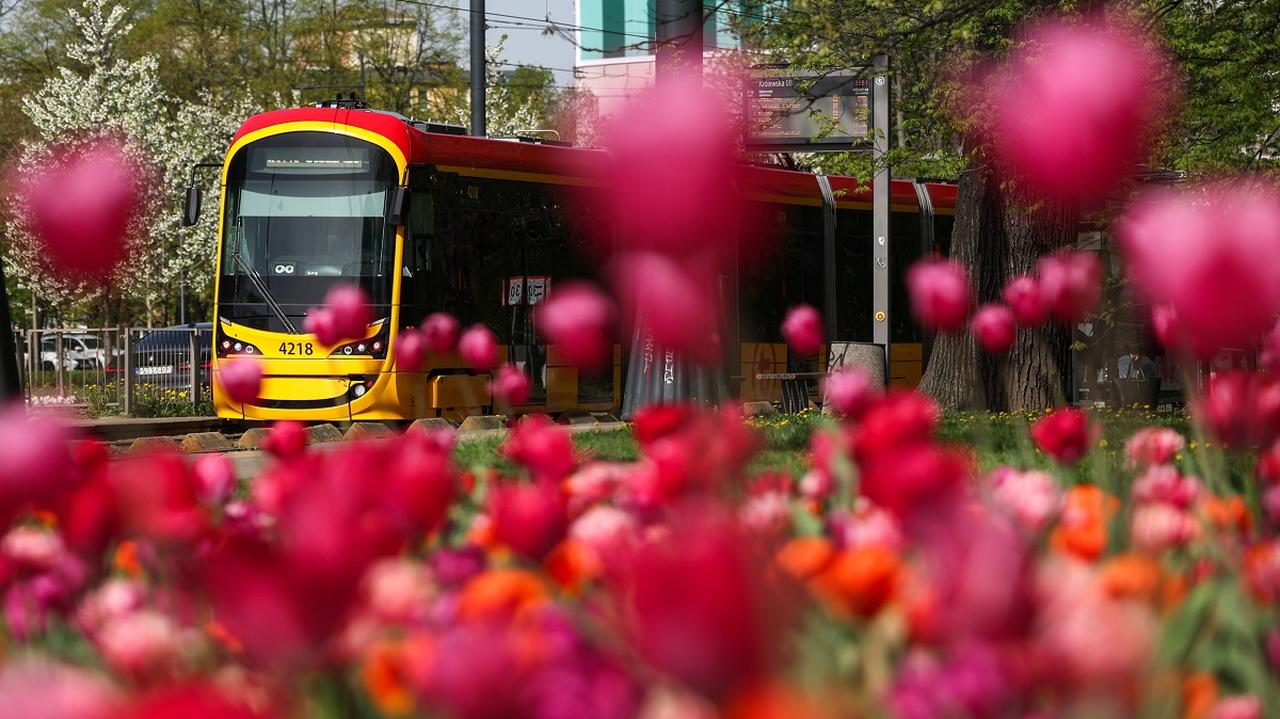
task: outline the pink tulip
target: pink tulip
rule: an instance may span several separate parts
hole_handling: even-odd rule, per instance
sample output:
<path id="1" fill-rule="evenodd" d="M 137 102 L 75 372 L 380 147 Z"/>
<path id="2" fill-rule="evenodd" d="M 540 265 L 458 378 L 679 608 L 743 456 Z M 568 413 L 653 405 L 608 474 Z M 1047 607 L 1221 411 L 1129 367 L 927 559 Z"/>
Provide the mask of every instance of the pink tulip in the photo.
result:
<path id="1" fill-rule="evenodd" d="M 325 346 L 331 346 L 339 344 L 343 339 L 335 313 L 327 308 L 310 308 L 304 321 L 304 330 L 313 335 L 319 343 Z"/>
<path id="2" fill-rule="evenodd" d="M 711 247 L 716 254 L 728 249 L 737 238 L 729 219 L 742 216 L 736 188 L 735 146 L 740 135 L 722 103 L 715 101 L 696 82 L 681 80 L 652 90 L 643 102 L 635 102 L 607 128 L 606 144 L 611 151 L 604 183 L 605 210 L 613 219 L 623 251 L 648 250 L 679 258 Z"/>
<path id="3" fill-rule="evenodd" d="M 1000 163 L 1034 194 L 1078 206 L 1095 206 L 1108 197 L 1145 157 L 1156 121 L 1167 103 L 1162 60 L 1151 48 L 1151 42 L 1133 29 L 1095 21 L 1079 23 L 1051 20 L 1034 27 L 987 82 L 986 95 L 994 114 L 989 139 Z"/>
<path id="4" fill-rule="evenodd" d="M 1032 470 L 1021 472 L 1006 467 L 993 473 L 991 497 L 994 504 L 1012 518 L 1025 530 L 1036 534 L 1045 528 L 1062 507 L 1063 499 L 1053 476 L 1045 472 Z"/>
<path id="5" fill-rule="evenodd" d="M 902 524 L 890 513 L 863 498 L 857 498 L 853 513 L 832 512 L 828 519 L 828 530 L 837 545 L 847 549 L 854 549 L 868 547 L 880 547 L 895 552 L 901 552 L 906 548 L 907 542 Z"/>
<path id="6" fill-rule="evenodd" d="M 436 312 L 427 316 L 422 323 L 420 330 L 430 352 L 441 354 L 454 351 L 457 347 L 459 332 L 459 323 L 452 315 L 442 312 Z"/>
<path id="7" fill-rule="evenodd" d="M 1209 713 L 1209 719 L 1262 719 L 1264 712 L 1261 701 L 1255 696 L 1250 694 L 1220 698 Z"/>
<path id="8" fill-rule="evenodd" d="M 586 282 L 570 282 L 555 288 L 547 301 L 537 307 L 536 320 L 539 330 L 564 356 L 569 364 L 588 370 L 599 370 L 611 362 L 613 348 L 612 333 L 615 311 L 610 299 L 594 285 Z"/>
<path id="9" fill-rule="evenodd" d="M 336 330 L 341 338 L 354 340 L 363 338 L 368 334 L 369 326 L 374 319 L 367 295 L 358 286 L 347 284 L 339 284 L 331 288 L 327 293 L 325 299 L 325 306 L 333 315 Z"/>
<path id="10" fill-rule="evenodd" d="M 13 657 L 0 668 L 0 707 L 4 707 L 5 715 L 17 719 L 114 719 L 123 703 L 121 694 L 95 672 L 43 659 L 34 654 Z"/>
<path id="11" fill-rule="evenodd" d="M 639 541 L 640 529 L 638 522 L 633 514 L 609 505 L 599 505 L 588 510 L 575 520 L 569 528 L 569 537 L 588 548 L 599 561 L 606 563 L 621 559 Z"/>
<path id="12" fill-rule="evenodd" d="M 913 314 L 921 324 L 942 332 L 952 332 L 960 329 L 967 318 L 970 304 L 970 292 L 967 274 L 963 266 L 952 260 L 931 259 L 918 262 L 908 271 L 907 280 Z"/>
<path id="13" fill-rule="evenodd" d="M 1245 347 L 1271 329 L 1280 310 L 1280 191 L 1264 185 L 1237 182 L 1190 189 L 1154 192 L 1131 207 L 1117 229 L 1130 277 L 1153 302 L 1173 308 L 1198 357 L 1209 358 L 1225 347 Z"/>
<path id="14" fill-rule="evenodd" d="M 65 146 L 52 150 L 57 156 L 26 178 L 21 178 L 20 203 L 24 206 L 36 236 L 40 240 L 55 271 L 65 278 L 105 283 L 128 255 L 129 235 L 139 228 L 145 202 L 146 174 L 120 141 L 104 137 L 92 140 L 83 147 Z"/>
<path id="15" fill-rule="evenodd" d="M 994 354 L 1004 354 L 1013 346 L 1016 337 L 1016 331 L 1013 313 L 1004 305 L 988 304 L 980 307 L 975 313 L 970 324 L 972 332 L 987 353 Z"/>
<path id="16" fill-rule="evenodd" d="M 370 567 L 363 580 L 367 608 L 379 622 L 394 624 L 406 624 L 422 618 L 436 592 L 432 575 L 427 566 L 418 560 L 401 557 L 381 560 Z"/>
<path id="17" fill-rule="evenodd" d="M 1265 370 L 1274 374 L 1280 374 L 1280 324 L 1277 324 L 1263 339 L 1261 352 L 1259 356 L 1259 365 Z"/>
<path id="18" fill-rule="evenodd" d="M 1189 340 L 1179 320 L 1176 312 L 1173 308 L 1166 305 L 1154 305 L 1151 311 L 1151 320 L 1152 328 L 1156 338 L 1160 345 L 1174 353 L 1179 353 L 1189 348 Z"/>
<path id="19" fill-rule="evenodd" d="M 1095 253 L 1083 251 L 1061 251 L 1040 259 L 1037 266 L 1042 296 L 1052 316 L 1060 322 L 1071 325 L 1084 321 L 1096 308 L 1101 295 L 1103 270 Z"/>
<path id="20" fill-rule="evenodd" d="M 184 545 L 197 541 L 210 526 L 206 510 L 201 504 L 196 481 L 184 459 L 176 453 L 159 453 L 116 462 L 111 465 L 111 481 L 116 491 L 126 528 L 139 535 L 160 543 Z"/>
<path id="21" fill-rule="evenodd" d="M 825 381 L 826 403 L 838 414 L 855 419 L 861 416 L 871 405 L 879 393 L 867 372 L 857 367 L 845 367 L 830 374 Z"/>
<path id="22" fill-rule="evenodd" d="M 508 407 L 513 407 L 527 403 L 531 396 L 531 381 L 525 372 L 514 365 L 506 364 L 499 368 L 493 380 L 489 386 L 489 391 L 495 400 L 499 400 Z"/>
<path id="23" fill-rule="evenodd" d="M 1270 444 L 1280 433 L 1280 380 L 1242 371 L 1227 371 L 1213 374 L 1201 395 L 1192 401 L 1193 414 L 1200 425 L 1208 430 L 1219 441 L 1229 446 L 1240 448 L 1249 446 Z"/>
<path id="24" fill-rule="evenodd" d="M 457 490 L 455 470 L 450 461 L 452 437 L 437 433 L 429 435 L 415 432 L 405 436 L 388 448 L 387 466 L 380 484 L 379 508 L 385 520 L 411 540 L 419 538 L 434 530 L 444 519 Z"/>
<path id="25" fill-rule="evenodd" d="M 230 495 L 236 484 L 236 473 L 234 465 L 226 455 L 218 454 L 201 455 L 193 465 L 192 470 L 201 501 L 209 506 L 221 506 Z"/>
<path id="26" fill-rule="evenodd" d="M 498 348 L 496 338 L 488 328 L 480 324 L 475 324 L 466 330 L 458 340 L 458 350 L 466 364 L 475 371 L 489 371 L 498 364 Z"/>
<path id="27" fill-rule="evenodd" d="M 180 630 L 169 617 L 152 610 L 142 609 L 115 617 L 106 621 L 96 634 L 95 642 L 106 663 L 116 671 L 127 676 L 142 676 L 160 674 L 171 670 L 180 657 L 184 643 Z"/>
<path id="28" fill-rule="evenodd" d="M 1073 465 L 1090 452 L 1097 439 L 1097 429 L 1090 424 L 1087 413 L 1075 407 L 1066 407 L 1057 410 L 1035 421 L 1030 430 L 1031 436 L 1037 447 L 1060 463 L 1066 465 Z"/>
<path id="29" fill-rule="evenodd" d="M 1197 536 L 1198 528 L 1195 519 L 1189 512 L 1164 503 L 1153 503 L 1138 506 L 1134 509 L 1131 527 L 1131 536 L 1134 546 L 1141 550 L 1156 553 L 1185 546 Z"/>
<path id="30" fill-rule="evenodd" d="M 717 339 L 720 319 L 714 274 L 696 263 L 685 263 L 677 258 L 650 252 L 632 252 L 617 256 L 611 266 L 611 274 L 625 311 L 631 316 L 637 317 L 642 327 L 652 333 L 659 364 L 662 360 L 661 352 L 668 349 L 706 364 L 719 362 L 720 352 Z"/>
<path id="31" fill-rule="evenodd" d="M 497 538 L 518 554 L 534 561 L 539 561 L 548 554 L 567 533 L 567 518 L 564 498 L 556 485 L 543 482 L 532 484 L 503 483 L 490 489 L 489 512 Z"/>
<path id="32" fill-rule="evenodd" d="M 1163 503 L 1178 509 L 1188 510 L 1206 494 L 1204 487 L 1195 477 L 1181 475 L 1175 467 L 1164 465 L 1158 465 L 1150 467 L 1134 481 L 1131 494 L 1133 501 L 1137 504 Z"/>
<path id="33" fill-rule="evenodd" d="M 137 696 L 127 711 L 114 715 L 113 719 L 169 719 L 176 716 L 185 719 L 275 719 L 289 714 L 274 711 L 270 702 L 256 702 L 244 697 L 235 697 L 232 690 L 209 681 L 205 683 L 164 684 L 150 692 Z"/>
<path id="34" fill-rule="evenodd" d="M 823 323 L 821 314 L 811 306 L 802 304 L 789 308 L 781 327 L 781 332 L 792 351 L 801 357 L 811 357 L 818 353 L 823 342 Z"/>
<path id="35" fill-rule="evenodd" d="M 427 343 L 421 332 L 413 329 L 403 329 L 394 340 L 395 367 L 398 372 L 420 372 L 424 367 L 428 353 Z"/>
<path id="36" fill-rule="evenodd" d="M 1007 283 L 1002 293 L 1002 298 L 1012 312 L 1016 321 L 1020 325 L 1030 327 L 1037 326 L 1048 318 L 1049 308 L 1045 302 L 1042 290 L 1038 281 L 1033 277 L 1024 275 L 1014 278 Z"/>
<path id="37" fill-rule="evenodd" d="M 967 483 L 973 472 L 973 458 L 964 451 L 927 444 L 920 444 L 877 454 L 862 464 L 860 488 L 863 495 L 874 504 L 887 510 L 900 520 L 909 523 L 918 518 L 926 518 L 950 509 L 963 494 Z"/>
<path id="38" fill-rule="evenodd" d="M 1125 451 L 1129 467 L 1142 467 L 1169 464 L 1185 446 L 1185 439 L 1176 431 L 1168 428 L 1146 427 L 1133 434 L 1126 443 Z"/>
<path id="39" fill-rule="evenodd" d="M 261 364 L 257 359 L 241 358 L 236 358 L 222 362 L 217 373 L 219 383 L 231 401 L 238 404 L 250 404 L 256 401 L 260 395 L 263 374 Z"/>

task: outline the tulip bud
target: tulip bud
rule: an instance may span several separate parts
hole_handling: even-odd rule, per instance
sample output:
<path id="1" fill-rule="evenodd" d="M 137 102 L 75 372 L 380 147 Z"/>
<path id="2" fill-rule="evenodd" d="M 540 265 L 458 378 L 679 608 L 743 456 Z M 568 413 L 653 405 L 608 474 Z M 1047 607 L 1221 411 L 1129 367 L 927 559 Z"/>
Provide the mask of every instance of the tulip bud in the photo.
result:
<path id="1" fill-rule="evenodd" d="M 963 326 L 969 310 L 970 294 L 967 275 L 963 267 L 955 261 L 934 259 L 917 262 L 907 273 L 907 282 L 913 314 L 920 323 L 943 332 L 956 331 Z"/>
<path id="2" fill-rule="evenodd" d="M 218 381 L 231 401 L 238 404 L 250 404 L 259 399 L 262 381 L 262 370 L 260 362 L 256 359 L 242 358 L 237 358 L 221 363 L 217 373 Z"/>
<path id="3" fill-rule="evenodd" d="M 988 304 L 979 308 L 971 321 L 972 332 L 986 351 L 991 354 L 1003 354 L 1012 347 L 1016 338 L 1016 332 L 1013 313 L 1004 305 Z"/>
<path id="4" fill-rule="evenodd" d="M 458 350 L 466 364 L 475 371 L 488 371 L 498 364 L 498 349 L 496 339 L 492 332 L 480 323 L 472 326 L 462 334 L 458 341 Z"/>
<path id="5" fill-rule="evenodd" d="M 436 312 L 426 317 L 421 326 L 422 335 L 430 352 L 435 353 L 446 353 L 454 351 L 457 347 L 459 330 L 459 323 L 450 313 Z"/>

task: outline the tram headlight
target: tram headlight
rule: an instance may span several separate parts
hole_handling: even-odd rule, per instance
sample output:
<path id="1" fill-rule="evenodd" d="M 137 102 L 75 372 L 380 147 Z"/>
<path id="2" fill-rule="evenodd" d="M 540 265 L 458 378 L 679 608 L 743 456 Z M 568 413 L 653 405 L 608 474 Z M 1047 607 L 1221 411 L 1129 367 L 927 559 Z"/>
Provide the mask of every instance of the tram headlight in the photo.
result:
<path id="1" fill-rule="evenodd" d="M 357 398 L 364 396 L 367 391 L 367 389 L 363 383 L 357 383 L 352 389 L 353 395 Z"/>
<path id="2" fill-rule="evenodd" d="M 375 359 L 382 359 L 386 357 L 387 337 L 389 321 L 380 319 L 378 332 L 374 336 L 361 339 L 337 346 L 330 353 L 329 357 L 346 357 L 365 356 Z"/>

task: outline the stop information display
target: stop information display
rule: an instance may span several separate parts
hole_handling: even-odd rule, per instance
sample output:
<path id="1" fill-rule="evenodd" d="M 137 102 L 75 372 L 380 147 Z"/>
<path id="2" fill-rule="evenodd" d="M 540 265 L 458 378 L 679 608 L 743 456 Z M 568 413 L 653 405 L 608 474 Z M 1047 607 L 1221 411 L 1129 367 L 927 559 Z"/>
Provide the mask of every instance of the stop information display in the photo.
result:
<path id="1" fill-rule="evenodd" d="M 848 146 L 855 141 L 869 137 L 871 84 L 869 78 L 856 71 L 803 74 L 780 71 L 765 71 L 747 82 L 745 105 L 747 119 L 747 146 L 798 146 L 794 149 L 815 149 L 807 146 Z"/>

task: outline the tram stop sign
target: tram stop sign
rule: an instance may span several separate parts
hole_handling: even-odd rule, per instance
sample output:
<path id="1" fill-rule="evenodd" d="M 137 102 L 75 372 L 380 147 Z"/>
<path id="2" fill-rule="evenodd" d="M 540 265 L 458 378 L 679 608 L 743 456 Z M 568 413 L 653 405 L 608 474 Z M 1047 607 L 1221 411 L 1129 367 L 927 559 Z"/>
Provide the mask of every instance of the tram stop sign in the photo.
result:
<path id="1" fill-rule="evenodd" d="M 771 68 L 756 71 L 746 83 L 744 95 L 744 114 L 747 120 L 745 142 L 748 150 L 782 152 L 847 151 L 870 136 L 871 118 L 871 72 L 861 69 L 803 73 L 782 69 Z"/>

